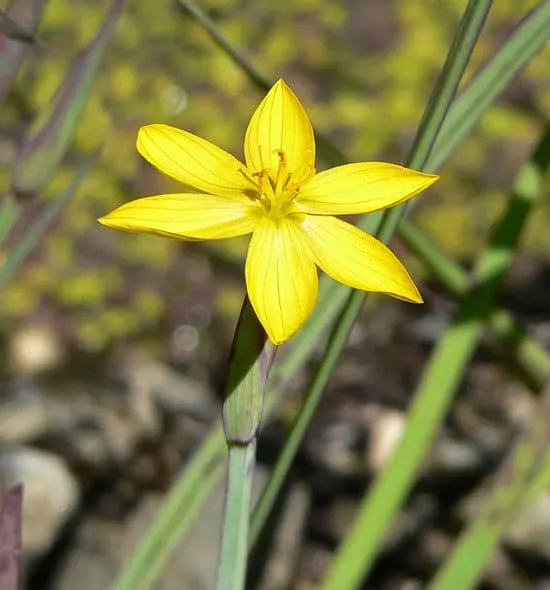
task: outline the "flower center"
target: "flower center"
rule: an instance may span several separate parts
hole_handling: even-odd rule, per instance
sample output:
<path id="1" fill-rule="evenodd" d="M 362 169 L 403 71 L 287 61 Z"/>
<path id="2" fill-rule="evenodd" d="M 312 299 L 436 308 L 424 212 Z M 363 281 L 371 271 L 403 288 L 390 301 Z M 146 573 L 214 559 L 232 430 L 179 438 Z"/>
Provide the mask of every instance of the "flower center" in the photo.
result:
<path id="1" fill-rule="evenodd" d="M 280 150 L 276 152 L 279 159 L 279 164 L 276 173 L 271 169 L 265 169 L 257 173 L 258 181 L 258 191 L 256 197 L 257 201 L 263 206 L 266 214 L 270 217 L 278 218 L 288 215 L 291 211 L 292 202 L 297 194 L 300 186 L 304 181 L 292 184 L 290 181 L 292 176 L 288 170 L 285 153 Z"/>

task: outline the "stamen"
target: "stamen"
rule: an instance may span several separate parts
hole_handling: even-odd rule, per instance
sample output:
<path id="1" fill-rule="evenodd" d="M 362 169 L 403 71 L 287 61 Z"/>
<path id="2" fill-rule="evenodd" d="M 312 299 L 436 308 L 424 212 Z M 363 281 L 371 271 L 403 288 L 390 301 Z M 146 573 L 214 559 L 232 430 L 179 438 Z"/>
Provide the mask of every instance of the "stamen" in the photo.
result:
<path id="1" fill-rule="evenodd" d="M 304 184 L 310 180 L 315 176 L 316 172 L 315 166 L 310 164 L 308 167 L 308 171 L 305 177 L 295 182 L 294 184 L 287 186 L 287 190 L 292 191 L 297 191 L 300 186 Z"/>
<path id="2" fill-rule="evenodd" d="M 275 189 L 275 194 L 282 193 L 286 189 L 286 185 L 290 177 L 290 175 L 287 170 L 287 163 L 286 154 L 281 150 L 277 150 L 276 152 L 279 159 L 279 164 L 277 174 L 277 179 Z"/>
<path id="3" fill-rule="evenodd" d="M 272 191 L 271 181 L 270 176 L 270 169 L 264 169 L 256 174 L 258 178 L 258 188 L 257 199 L 269 210 L 271 207 L 271 200 L 266 191 L 268 187 Z"/>
<path id="4" fill-rule="evenodd" d="M 258 173 L 257 172 L 258 178 L 258 192 L 261 196 L 265 194 L 265 180 L 269 178 L 269 169 L 263 169 L 263 170 Z"/>

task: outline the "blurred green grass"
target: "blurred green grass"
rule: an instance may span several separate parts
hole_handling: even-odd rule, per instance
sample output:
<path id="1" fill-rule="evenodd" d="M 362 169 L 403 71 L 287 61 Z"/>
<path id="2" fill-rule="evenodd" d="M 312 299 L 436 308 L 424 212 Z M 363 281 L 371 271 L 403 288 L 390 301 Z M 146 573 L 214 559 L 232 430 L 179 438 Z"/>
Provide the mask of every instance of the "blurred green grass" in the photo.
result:
<path id="1" fill-rule="evenodd" d="M 77 133 L 75 145 L 43 198 L 54 198 L 65 187 L 77 161 L 90 156 L 99 145 L 105 144 L 98 163 L 83 183 L 78 198 L 70 206 L 55 232 L 51 233 L 2 295 L 1 317 L 6 331 L 44 305 L 62 310 L 80 347 L 97 350 L 112 342 L 154 328 L 170 314 L 170 302 L 165 296 L 173 287 L 172 276 L 186 271 L 181 258 L 198 247 L 151 237 L 110 232 L 96 225 L 95 218 L 122 201 L 159 191 L 178 190 L 173 183 L 160 179 L 138 156 L 134 147 L 137 128 L 144 123 L 164 122 L 195 131 L 241 156 L 244 128 L 259 97 L 244 76 L 212 43 L 204 31 L 183 13 L 175 1 L 160 0 L 154 4 L 128 1 Z M 266 72 L 286 77 L 307 105 L 316 127 L 337 143 L 350 160 L 381 159 L 400 161 L 406 152 L 464 3 L 414 0 L 333 3 L 328 0 L 299 0 L 287 3 L 211 0 L 202 4 L 224 32 Z M 537 114 L 550 109 L 550 87 L 545 67 L 550 57 L 549 47 L 535 58 L 498 107 L 491 110 L 447 168 L 441 186 L 415 208 L 415 217 L 451 255 L 468 262 L 483 244 L 492 221 L 503 211 L 505 190 L 535 138 L 539 123 Z M 7 163 L 33 116 L 44 109 L 78 51 L 93 37 L 105 7 L 83 1 L 57 0 L 48 4 L 38 38 L 44 50 L 31 52 L 2 112 L 3 160 Z M 473 71 L 509 33 L 518 6 L 511 0 L 496 2 L 472 62 Z M 548 205 L 535 212 L 522 240 L 522 249 L 548 260 L 547 224 L 550 220 Z M 205 260 L 214 254 L 232 265 L 242 252 L 245 242 L 236 240 L 207 247 Z M 237 312 L 239 297 L 228 296 L 228 289 L 213 294 L 220 315 L 230 317 Z M 8 187 L 10 167 L 6 164 L 0 170 L 0 187 Z M 523 7 L 525 11 L 537 3 L 529 0 Z"/>

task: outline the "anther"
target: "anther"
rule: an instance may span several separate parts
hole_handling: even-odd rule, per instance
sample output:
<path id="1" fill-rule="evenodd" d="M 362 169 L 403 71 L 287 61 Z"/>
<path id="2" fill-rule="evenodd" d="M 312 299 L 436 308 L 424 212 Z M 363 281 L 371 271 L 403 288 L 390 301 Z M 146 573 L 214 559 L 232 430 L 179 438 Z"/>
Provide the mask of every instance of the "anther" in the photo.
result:
<path id="1" fill-rule="evenodd" d="M 269 169 L 264 169 L 257 173 L 258 177 L 258 192 L 261 196 L 265 194 L 265 178 L 269 179 Z"/>

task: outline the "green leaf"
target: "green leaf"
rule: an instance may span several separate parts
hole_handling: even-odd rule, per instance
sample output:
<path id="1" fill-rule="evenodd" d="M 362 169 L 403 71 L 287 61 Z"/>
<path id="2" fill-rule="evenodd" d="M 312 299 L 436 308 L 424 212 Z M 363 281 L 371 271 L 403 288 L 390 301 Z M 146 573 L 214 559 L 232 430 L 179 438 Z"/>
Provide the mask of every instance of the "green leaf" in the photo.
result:
<path id="1" fill-rule="evenodd" d="M 4 14 L 0 14 L 0 104 L 4 99 L 18 73 L 30 40 L 33 40 L 45 6 L 46 0 L 13 0 Z M 17 31 L 20 36 L 26 36 L 24 42 L 17 38 Z"/>
<path id="2" fill-rule="evenodd" d="M 471 81 L 455 102 L 438 137 L 426 171 L 438 170 L 460 146 L 487 109 L 508 86 L 521 70 L 545 44 L 550 38 L 550 2 L 542 1 L 534 10 L 530 12 L 505 44 Z"/>
<path id="3" fill-rule="evenodd" d="M 4 288 L 15 272 L 32 250 L 38 243 L 49 228 L 75 196 L 79 186 L 95 160 L 93 157 L 90 162 L 76 173 L 72 181 L 62 193 L 51 203 L 47 205 L 42 213 L 30 228 L 28 228 L 22 237 L 9 252 L 0 271 L 0 291 Z"/>
<path id="4" fill-rule="evenodd" d="M 112 36 L 123 5 L 123 0 L 113 0 L 109 10 L 95 38 L 76 60 L 71 70 L 53 98 L 49 106 L 38 118 L 17 156 L 11 181 L 11 190 L 17 196 L 33 196 L 47 185 L 69 148 L 80 120 L 94 81 L 103 59 L 108 42 Z"/>
<path id="5" fill-rule="evenodd" d="M 9 236 L 20 214 L 20 205 L 9 195 L 2 200 L 0 207 L 0 246 L 2 246 Z"/>
<path id="6" fill-rule="evenodd" d="M 437 343 L 414 394 L 408 413 L 406 430 L 393 456 L 364 499 L 348 535 L 341 546 L 322 586 L 324 590 L 356 588 L 368 572 L 382 546 L 387 530 L 411 488 L 426 453 L 444 419 L 470 360 L 478 344 L 483 323 L 494 307 L 494 295 L 499 281 L 511 262 L 514 249 L 534 201 L 541 193 L 544 176 L 550 162 L 550 135 L 545 132 L 529 162 L 521 170 L 505 211 L 493 231 L 487 248 L 475 265 L 471 289 L 462 300 L 455 320 Z"/>
<path id="7" fill-rule="evenodd" d="M 490 341 L 496 354 L 504 359 L 503 367 L 521 380 L 533 391 L 539 391 L 550 375 L 550 356 L 538 342 L 529 336 L 521 326 L 517 324 L 509 312 L 500 308 L 494 308 L 485 320 L 492 336 Z M 424 264 L 431 269 L 435 276 L 453 296 L 461 297 L 467 294 L 471 284 L 469 275 L 461 266 L 443 253 L 431 237 L 406 218 L 399 223 L 398 231 L 401 238 L 411 251 L 419 256 Z"/>
<path id="8" fill-rule="evenodd" d="M 8 14 L 0 11 L 0 35 L 4 36 L 11 40 L 15 40 L 24 43 L 31 44 L 35 43 L 35 39 L 33 35 L 28 33 L 22 26 L 8 16 Z"/>
<path id="9" fill-rule="evenodd" d="M 459 538 L 450 556 L 427 587 L 431 590 L 453 590 L 457 588 L 464 590 L 477 587 L 484 569 L 505 533 L 513 527 L 515 518 L 542 494 L 547 491 L 550 484 L 550 431 L 548 427 L 548 419 L 550 415 L 550 388 L 547 384 L 535 409 L 531 423 L 519 437 L 515 445 L 490 482 L 490 490 L 482 506 L 481 513 Z"/>

